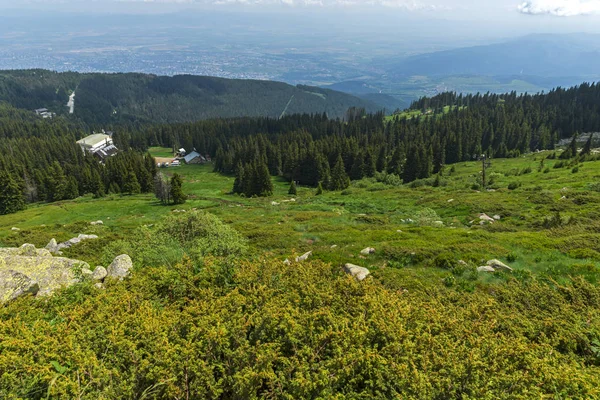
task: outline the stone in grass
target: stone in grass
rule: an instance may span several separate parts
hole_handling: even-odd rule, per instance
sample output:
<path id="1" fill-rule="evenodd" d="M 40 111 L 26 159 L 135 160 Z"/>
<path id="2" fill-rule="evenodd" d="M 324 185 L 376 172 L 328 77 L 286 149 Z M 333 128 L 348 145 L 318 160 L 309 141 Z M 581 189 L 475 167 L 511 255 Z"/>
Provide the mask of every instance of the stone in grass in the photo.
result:
<path id="1" fill-rule="evenodd" d="M 344 271 L 355 278 L 359 281 L 361 281 L 365 279 L 370 273 L 370 271 L 366 268 L 362 267 L 350 263 L 346 263 L 344 267 Z"/>
<path id="2" fill-rule="evenodd" d="M 112 263 L 108 266 L 107 271 L 107 277 L 121 280 L 126 277 L 130 275 L 130 269 L 133 267 L 131 258 L 128 255 L 124 254 L 116 257 Z"/>
<path id="3" fill-rule="evenodd" d="M 30 294 L 35 295 L 39 291 L 39 287 L 38 283 L 22 273 L 12 270 L 0 271 L 0 303 L 4 303 L 25 295 Z"/>
<path id="4" fill-rule="evenodd" d="M 296 258 L 296 262 L 301 262 L 305 261 L 312 255 L 312 251 L 309 251 L 303 255 Z"/>
<path id="5" fill-rule="evenodd" d="M 95 270 L 93 271 L 92 278 L 95 281 L 102 281 L 106 278 L 108 274 L 107 269 L 102 266 L 97 266 Z"/>
<path id="6" fill-rule="evenodd" d="M 477 270 L 479 272 L 492 272 L 492 273 L 496 271 L 493 267 L 489 266 L 480 266 L 482 267 L 478 267 Z"/>
<path id="7" fill-rule="evenodd" d="M 362 255 L 367 255 L 374 254 L 376 250 L 375 249 L 371 247 L 364 248 L 361 252 Z"/>
<path id="8" fill-rule="evenodd" d="M 487 265 L 495 269 L 496 270 L 500 270 L 513 271 L 513 269 L 507 265 L 500 261 L 496 259 L 492 259 L 487 262 Z"/>

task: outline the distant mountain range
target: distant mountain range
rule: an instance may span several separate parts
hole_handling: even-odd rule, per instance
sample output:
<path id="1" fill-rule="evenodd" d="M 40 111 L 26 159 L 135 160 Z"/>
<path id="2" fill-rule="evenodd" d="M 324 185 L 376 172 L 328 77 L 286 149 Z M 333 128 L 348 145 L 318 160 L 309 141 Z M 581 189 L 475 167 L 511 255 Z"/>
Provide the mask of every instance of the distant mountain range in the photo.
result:
<path id="1" fill-rule="evenodd" d="M 58 73 L 45 70 L 18 70 L 14 71 L 0 71 L 0 100 L 18 108 L 32 110 L 45 108 L 60 115 L 70 113 L 66 105 L 71 93 L 75 92 L 74 116 L 89 124 L 104 124 L 126 122 L 181 122 L 223 117 L 260 116 L 277 118 L 283 115 L 299 113 L 325 113 L 330 117 L 343 117 L 349 108 L 358 107 L 373 112 L 383 108 L 374 102 L 336 91 L 308 86 L 293 86 L 280 82 L 253 80 L 237 80 L 201 76 L 183 75 L 168 77 L 137 73 L 105 74 Z"/>
<path id="2" fill-rule="evenodd" d="M 379 95 L 378 102 L 385 105 L 389 109 L 395 99 L 402 105 L 424 95 L 431 96 L 444 91 L 452 91 L 468 93 L 483 92 L 503 93 L 511 91 L 522 92 L 537 92 L 554 88 L 558 86 L 572 86 L 585 82 L 600 81 L 600 35 L 582 34 L 556 35 L 546 34 L 537 34 L 492 44 L 460 48 L 404 57 L 393 57 L 377 60 L 377 65 L 385 71 L 379 75 L 372 75 L 367 78 L 340 82 L 326 87 L 369 99 Z M 380 96 L 388 96 L 387 102 Z"/>
<path id="3" fill-rule="evenodd" d="M 388 67 L 388 72 L 396 77 L 404 77 L 418 75 L 433 77 L 459 75 L 507 76 L 523 75 L 528 76 L 565 78 L 566 77 L 600 77 L 598 65 L 600 61 L 600 35 L 532 35 L 502 43 L 456 49 L 412 56 Z"/>

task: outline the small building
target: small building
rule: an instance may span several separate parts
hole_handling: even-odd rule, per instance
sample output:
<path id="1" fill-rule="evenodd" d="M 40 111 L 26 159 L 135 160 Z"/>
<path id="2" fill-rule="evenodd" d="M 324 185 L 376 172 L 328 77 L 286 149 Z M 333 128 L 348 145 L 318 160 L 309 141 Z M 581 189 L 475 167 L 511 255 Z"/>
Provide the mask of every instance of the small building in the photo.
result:
<path id="1" fill-rule="evenodd" d="M 94 133 L 76 142 L 81 148 L 85 152 L 94 153 L 102 148 L 107 147 L 112 145 L 114 146 L 113 142 L 112 137 L 106 134 L 100 133 Z"/>
<path id="2" fill-rule="evenodd" d="M 184 160 L 186 164 L 202 164 L 207 162 L 206 158 L 201 155 L 195 151 L 193 151 L 184 157 Z"/>
<path id="3" fill-rule="evenodd" d="M 177 156 L 182 157 L 184 157 L 186 154 L 186 150 L 184 148 L 180 148 L 177 153 Z"/>
<path id="4" fill-rule="evenodd" d="M 55 113 L 49 111 L 49 110 L 45 108 L 41 108 L 35 110 L 36 115 L 40 116 L 45 119 L 48 118 L 53 118 L 55 115 Z"/>
<path id="5" fill-rule="evenodd" d="M 103 133 L 94 133 L 76 142 L 81 148 L 84 153 L 90 153 L 97 157 L 102 161 L 117 154 L 119 149 L 113 144 L 112 134 L 106 134 L 103 130 Z"/>

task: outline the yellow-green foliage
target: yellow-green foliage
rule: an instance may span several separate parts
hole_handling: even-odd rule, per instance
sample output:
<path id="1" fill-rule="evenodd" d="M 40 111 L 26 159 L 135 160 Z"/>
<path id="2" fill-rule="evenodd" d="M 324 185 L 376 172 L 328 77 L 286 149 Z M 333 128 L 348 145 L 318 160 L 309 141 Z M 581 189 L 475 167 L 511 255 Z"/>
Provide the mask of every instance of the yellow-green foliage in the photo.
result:
<path id="1" fill-rule="evenodd" d="M 533 281 L 526 283 L 513 281 L 473 293 L 461 293 L 441 287 L 420 291 L 390 290 L 371 278 L 359 283 L 342 273 L 340 269 L 318 261 L 287 266 L 278 261 L 266 260 L 230 264 L 208 261 L 199 273 L 189 259 L 173 267 L 137 269 L 130 280 L 110 284 L 106 290 L 97 290 L 89 285 L 79 285 L 49 299 L 21 299 L 0 310 L 0 398 L 162 399 L 259 398 L 338 398 L 471 399 L 596 398 L 600 395 L 599 352 L 593 343 L 600 331 L 600 289 L 580 279 L 565 287 Z"/>

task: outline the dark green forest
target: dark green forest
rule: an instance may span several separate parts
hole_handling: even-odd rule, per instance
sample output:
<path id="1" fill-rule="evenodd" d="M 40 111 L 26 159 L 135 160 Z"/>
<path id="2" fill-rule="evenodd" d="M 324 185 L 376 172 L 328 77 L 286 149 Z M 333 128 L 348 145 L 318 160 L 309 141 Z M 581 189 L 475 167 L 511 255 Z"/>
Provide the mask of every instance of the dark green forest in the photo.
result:
<path id="1" fill-rule="evenodd" d="M 89 126 L 78 119 L 59 116 L 51 120 L 42 120 L 28 113 L 5 104 L 0 107 L 0 170 L 7 171 L 3 178 L 20 187 L 27 202 L 67 199 L 87 193 L 98 195 L 125 192 L 130 171 L 134 171 L 143 192 L 152 192 L 156 170 L 154 161 L 143 153 L 151 146 L 183 147 L 213 156 L 215 171 L 235 176 L 246 184 L 237 184 L 232 191 L 251 196 L 265 196 L 270 194 L 268 174 L 306 185 L 333 190 L 344 190 L 352 181 L 372 176 L 407 183 L 437 175 L 446 165 L 475 159 L 483 153 L 490 158 L 516 157 L 529 151 L 553 149 L 559 139 L 574 137 L 580 132 L 600 132 L 600 85 L 584 84 L 570 89 L 558 89 L 546 94 L 528 95 L 506 94 L 460 95 L 448 93 L 414 102 L 412 109 L 434 110 L 417 119 L 400 115 L 387 120 L 382 113 L 370 113 L 360 108 L 348 109 L 343 119 L 332 119 L 327 113 L 297 114 L 280 118 L 224 118 L 174 124 L 117 124 L 116 144 L 123 152 L 102 166 L 93 158 L 84 156 L 74 142 L 89 131 Z M 215 85 L 201 90 L 221 91 L 215 79 Z M 178 93 L 198 89 L 184 85 Z M 100 85 L 109 96 L 111 84 Z M 451 106 L 449 113 L 440 112 L 446 106 Z M 167 92 L 173 89 L 166 86 L 159 89 Z M 152 84 L 160 86 L 160 79 Z"/>
<path id="2" fill-rule="evenodd" d="M 300 85 L 295 87 L 281 82 L 250 80 L 238 80 L 199 76 L 184 75 L 169 77 L 135 73 L 103 74 L 59 73 L 43 70 L 20 70 L 16 71 L 0 71 L 0 100 L 19 108 L 32 111 L 39 108 L 46 108 L 60 115 L 65 115 L 69 112 L 66 106 L 70 94 L 75 91 L 75 108 L 74 117 L 91 126 L 102 127 L 107 124 L 167 123 L 193 121 L 212 118 L 227 118 L 244 116 L 277 118 L 284 114 L 309 113 L 325 113 L 332 118 L 342 117 L 349 107 L 363 107 L 372 112 L 380 109 L 375 103 L 336 91 Z"/>

